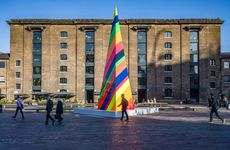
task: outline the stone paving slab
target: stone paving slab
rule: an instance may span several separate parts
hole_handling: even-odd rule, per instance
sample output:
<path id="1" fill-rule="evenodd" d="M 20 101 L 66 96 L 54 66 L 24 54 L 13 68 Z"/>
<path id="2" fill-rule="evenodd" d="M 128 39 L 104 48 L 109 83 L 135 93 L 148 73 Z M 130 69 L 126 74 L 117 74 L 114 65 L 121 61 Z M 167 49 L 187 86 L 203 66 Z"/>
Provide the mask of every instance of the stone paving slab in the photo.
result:
<path id="1" fill-rule="evenodd" d="M 19 114 L 17 119 L 12 119 L 11 117 L 14 112 L 9 111 L 7 112 L 0 113 L 0 150 L 64 150 L 98 150 L 118 150 L 123 149 L 140 150 L 144 149 L 157 150 L 178 150 L 182 149 L 189 150 L 201 150 L 205 149 L 210 150 L 229 150 L 230 146 L 230 124 L 222 124 L 216 119 L 213 120 L 218 124 L 211 124 L 207 123 L 209 115 L 209 112 L 176 111 L 165 111 L 151 115 L 144 115 L 136 117 L 131 117 L 129 122 L 122 122 L 118 119 L 97 117 L 82 116 L 76 115 L 73 113 L 64 113 L 64 124 L 47 125 L 44 124 L 45 120 L 45 113 L 25 113 L 25 120 L 21 120 Z M 230 112 L 221 112 L 220 115 L 224 116 L 230 123 Z"/>

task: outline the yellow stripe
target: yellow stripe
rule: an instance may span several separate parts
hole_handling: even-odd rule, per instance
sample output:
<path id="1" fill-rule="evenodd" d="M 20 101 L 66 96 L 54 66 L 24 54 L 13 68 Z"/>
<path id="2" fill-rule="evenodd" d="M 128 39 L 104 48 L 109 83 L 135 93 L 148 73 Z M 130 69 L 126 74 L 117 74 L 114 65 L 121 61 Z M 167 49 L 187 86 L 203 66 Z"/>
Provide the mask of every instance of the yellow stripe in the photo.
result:
<path id="1" fill-rule="evenodd" d="M 131 93 L 131 89 L 130 92 L 126 93 L 126 89 L 129 87 L 130 90 L 130 83 L 128 78 L 123 85 L 117 90 L 112 99 L 107 109 L 107 110 L 111 110 L 114 104 L 115 102 L 115 104 L 119 102 L 116 101 L 121 97 L 121 94 L 124 94 L 126 99 L 130 99 L 131 97 L 130 98 Z"/>

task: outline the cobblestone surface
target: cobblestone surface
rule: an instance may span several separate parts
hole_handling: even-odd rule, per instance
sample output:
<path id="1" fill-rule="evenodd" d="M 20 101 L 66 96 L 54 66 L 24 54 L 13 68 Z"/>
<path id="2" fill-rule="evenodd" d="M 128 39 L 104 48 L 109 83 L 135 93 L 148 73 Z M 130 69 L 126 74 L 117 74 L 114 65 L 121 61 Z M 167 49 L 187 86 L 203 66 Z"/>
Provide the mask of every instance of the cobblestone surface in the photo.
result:
<path id="1" fill-rule="evenodd" d="M 45 113 L 25 113 L 25 120 L 20 119 L 20 115 L 19 113 L 16 120 L 11 118 L 14 112 L 9 111 L 7 112 L 0 113 L 0 150 L 53 150 L 51 149 L 60 150 L 84 149 L 91 150 L 97 149 L 101 150 L 104 149 L 108 150 L 119 149 L 132 149 L 175 150 L 185 149 L 188 150 L 201 150 L 205 149 L 210 150 L 230 150 L 230 111 L 221 112 L 220 115 L 224 116 L 227 120 L 227 124 L 223 124 L 218 120 L 214 118 L 214 124 L 208 123 L 209 117 L 209 112 L 171 111 L 164 111 L 155 114 L 135 117 L 131 117 L 129 122 L 122 122 L 118 119 L 83 116 L 76 115 L 72 113 L 68 113 L 64 114 L 64 120 L 63 124 L 45 125 Z"/>

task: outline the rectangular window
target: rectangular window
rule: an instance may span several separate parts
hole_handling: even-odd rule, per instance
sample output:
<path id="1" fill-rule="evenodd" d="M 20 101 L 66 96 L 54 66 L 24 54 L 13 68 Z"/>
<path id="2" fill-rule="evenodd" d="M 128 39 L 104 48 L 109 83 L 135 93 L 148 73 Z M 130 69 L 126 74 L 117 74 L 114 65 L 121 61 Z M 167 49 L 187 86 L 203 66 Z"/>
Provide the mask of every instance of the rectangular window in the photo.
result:
<path id="1" fill-rule="evenodd" d="M 172 77 L 165 77 L 165 81 L 163 82 L 168 83 L 172 83 Z"/>
<path id="2" fill-rule="evenodd" d="M 67 60 L 68 59 L 66 54 L 61 54 L 60 56 L 60 60 Z"/>
<path id="3" fill-rule="evenodd" d="M 87 100 L 89 100 L 87 96 L 89 93 L 89 91 L 92 91 L 90 99 L 91 98 L 93 101 L 94 97 L 94 92 L 93 94 L 94 88 L 94 60 L 95 44 L 95 32 L 91 31 L 86 31 L 85 34 L 85 64 L 86 62 L 85 71 L 85 94 Z"/>
<path id="4" fill-rule="evenodd" d="M 190 43 L 190 49 L 192 52 L 197 51 L 198 51 L 198 43 L 197 42 L 195 43 Z"/>
<path id="5" fill-rule="evenodd" d="M 64 31 L 61 31 L 60 33 L 60 37 L 68 37 L 68 32 Z"/>
<path id="6" fill-rule="evenodd" d="M 16 72 L 16 78 L 20 78 L 21 76 L 20 72 Z"/>
<path id="7" fill-rule="evenodd" d="M 67 66 L 60 66 L 60 72 L 67 72 Z"/>
<path id="8" fill-rule="evenodd" d="M 141 76 L 145 76 L 146 74 L 146 66 L 138 66 L 138 75 Z"/>
<path id="9" fill-rule="evenodd" d="M 225 83 L 230 83 L 230 75 L 225 75 L 223 78 Z"/>
<path id="10" fill-rule="evenodd" d="M 192 76 L 190 76 L 190 86 L 192 89 L 197 88 L 198 88 L 199 83 L 199 79 L 197 75 L 196 76 L 194 75 Z"/>
<path id="11" fill-rule="evenodd" d="M 68 49 L 68 44 L 66 43 L 60 43 L 60 48 L 63 49 Z"/>
<path id="12" fill-rule="evenodd" d="M 147 83 L 147 81 L 145 77 L 140 77 L 142 78 L 138 78 L 138 85 L 144 85 L 144 87 Z"/>
<path id="13" fill-rule="evenodd" d="M 210 74 L 211 77 L 215 77 L 216 76 L 215 71 L 211 71 Z"/>
<path id="14" fill-rule="evenodd" d="M 0 68 L 5 68 L 5 62 L 0 62 Z"/>
<path id="15" fill-rule="evenodd" d="M 41 78 L 33 78 L 33 86 L 41 86 Z"/>
<path id="16" fill-rule="evenodd" d="M 138 55 L 138 63 L 141 64 L 146 64 L 146 55 Z"/>
<path id="17" fill-rule="evenodd" d="M 67 84 L 67 78 L 60 78 L 60 83 L 63 84 Z"/>
<path id="18" fill-rule="evenodd" d="M 210 59 L 210 66 L 215 66 L 216 64 L 216 63 L 215 59 Z"/>
<path id="19" fill-rule="evenodd" d="M 147 36 L 145 35 L 148 33 L 144 32 L 138 32 L 138 43 L 146 43 L 147 40 L 146 39 Z"/>
<path id="20" fill-rule="evenodd" d="M 86 63 L 93 63 L 94 61 L 94 55 L 90 54 L 87 54 L 86 57 Z"/>
<path id="21" fill-rule="evenodd" d="M 21 61 L 20 60 L 16 60 L 16 66 L 21 66 Z"/>
<path id="22" fill-rule="evenodd" d="M 170 88 L 166 88 L 164 91 L 165 98 L 166 97 L 172 97 L 172 89 Z"/>
<path id="23" fill-rule="evenodd" d="M 86 66 L 86 74 L 94 74 L 94 66 Z"/>
<path id="24" fill-rule="evenodd" d="M 21 84 L 20 83 L 16 83 L 16 89 L 21 89 Z"/>
<path id="25" fill-rule="evenodd" d="M 34 55 L 33 58 L 33 62 L 35 63 L 39 63 L 40 65 L 41 61 L 41 55 Z"/>
<path id="26" fill-rule="evenodd" d="M 172 60 L 172 54 L 165 54 L 165 60 Z"/>
<path id="27" fill-rule="evenodd" d="M 196 32 L 190 32 L 190 41 L 197 41 L 198 39 L 198 32 L 194 31 Z"/>
<path id="28" fill-rule="evenodd" d="M 164 48 L 172 48 L 172 43 L 171 42 L 168 42 L 164 43 Z"/>
<path id="29" fill-rule="evenodd" d="M 227 68 L 225 69 L 230 68 L 230 62 L 224 62 L 224 68 Z"/>
<path id="30" fill-rule="evenodd" d="M 34 66 L 33 69 L 33 74 L 41 74 L 41 67 L 39 66 Z"/>
<path id="31" fill-rule="evenodd" d="M 190 65 L 190 74 L 198 74 L 198 65 Z"/>
<path id="32" fill-rule="evenodd" d="M 94 78 L 86 78 L 86 86 L 93 86 L 94 84 Z"/>
<path id="33" fill-rule="evenodd" d="M 197 63 L 198 63 L 198 54 L 190 54 L 190 62 Z"/>
<path id="34" fill-rule="evenodd" d="M 172 71 L 172 65 L 165 65 L 164 67 L 164 71 L 168 71 L 168 72 Z"/>
<path id="35" fill-rule="evenodd" d="M 216 86 L 215 82 L 210 82 L 210 88 L 216 88 Z"/>
<path id="36" fill-rule="evenodd" d="M 90 44 L 92 43 L 88 44 L 87 42 L 86 47 L 86 52 L 92 52 L 90 53 L 94 52 L 94 44 Z"/>
<path id="37" fill-rule="evenodd" d="M 0 77 L 0 83 L 5 83 L 5 77 L 1 76 Z"/>
<path id="38" fill-rule="evenodd" d="M 164 33 L 164 37 L 167 38 L 171 38 L 172 36 L 172 32 L 170 31 L 165 31 Z"/>

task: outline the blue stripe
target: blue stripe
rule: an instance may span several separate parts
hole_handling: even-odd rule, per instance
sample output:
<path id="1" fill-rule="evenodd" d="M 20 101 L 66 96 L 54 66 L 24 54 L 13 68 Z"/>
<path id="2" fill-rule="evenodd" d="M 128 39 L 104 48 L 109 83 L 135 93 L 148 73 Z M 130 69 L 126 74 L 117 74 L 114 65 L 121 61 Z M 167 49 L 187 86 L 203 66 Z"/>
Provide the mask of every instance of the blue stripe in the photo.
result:
<path id="1" fill-rule="evenodd" d="M 126 67 L 121 73 L 117 76 L 115 82 L 116 80 L 116 88 L 128 75 L 128 71 Z"/>
<path id="2" fill-rule="evenodd" d="M 121 50 L 115 57 L 112 62 L 111 65 L 110 65 L 106 75 L 105 76 L 105 81 L 107 81 L 108 77 L 112 70 L 116 62 L 120 60 L 124 55 L 124 50 Z"/>
<path id="3" fill-rule="evenodd" d="M 102 110 L 105 110 L 107 105 L 108 105 L 109 102 L 113 95 L 112 95 L 117 86 L 128 76 L 128 71 L 126 67 L 116 78 L 111 87 L 109 90 L 109 91 L 101 107 Z"/>
<path id="4" fill-rule="evenodd" d="M 117 22 L 119 22 L 118 16 L 115 16 L 114 21 L 113 19 L 112 27 L 111 32 Z"/>

